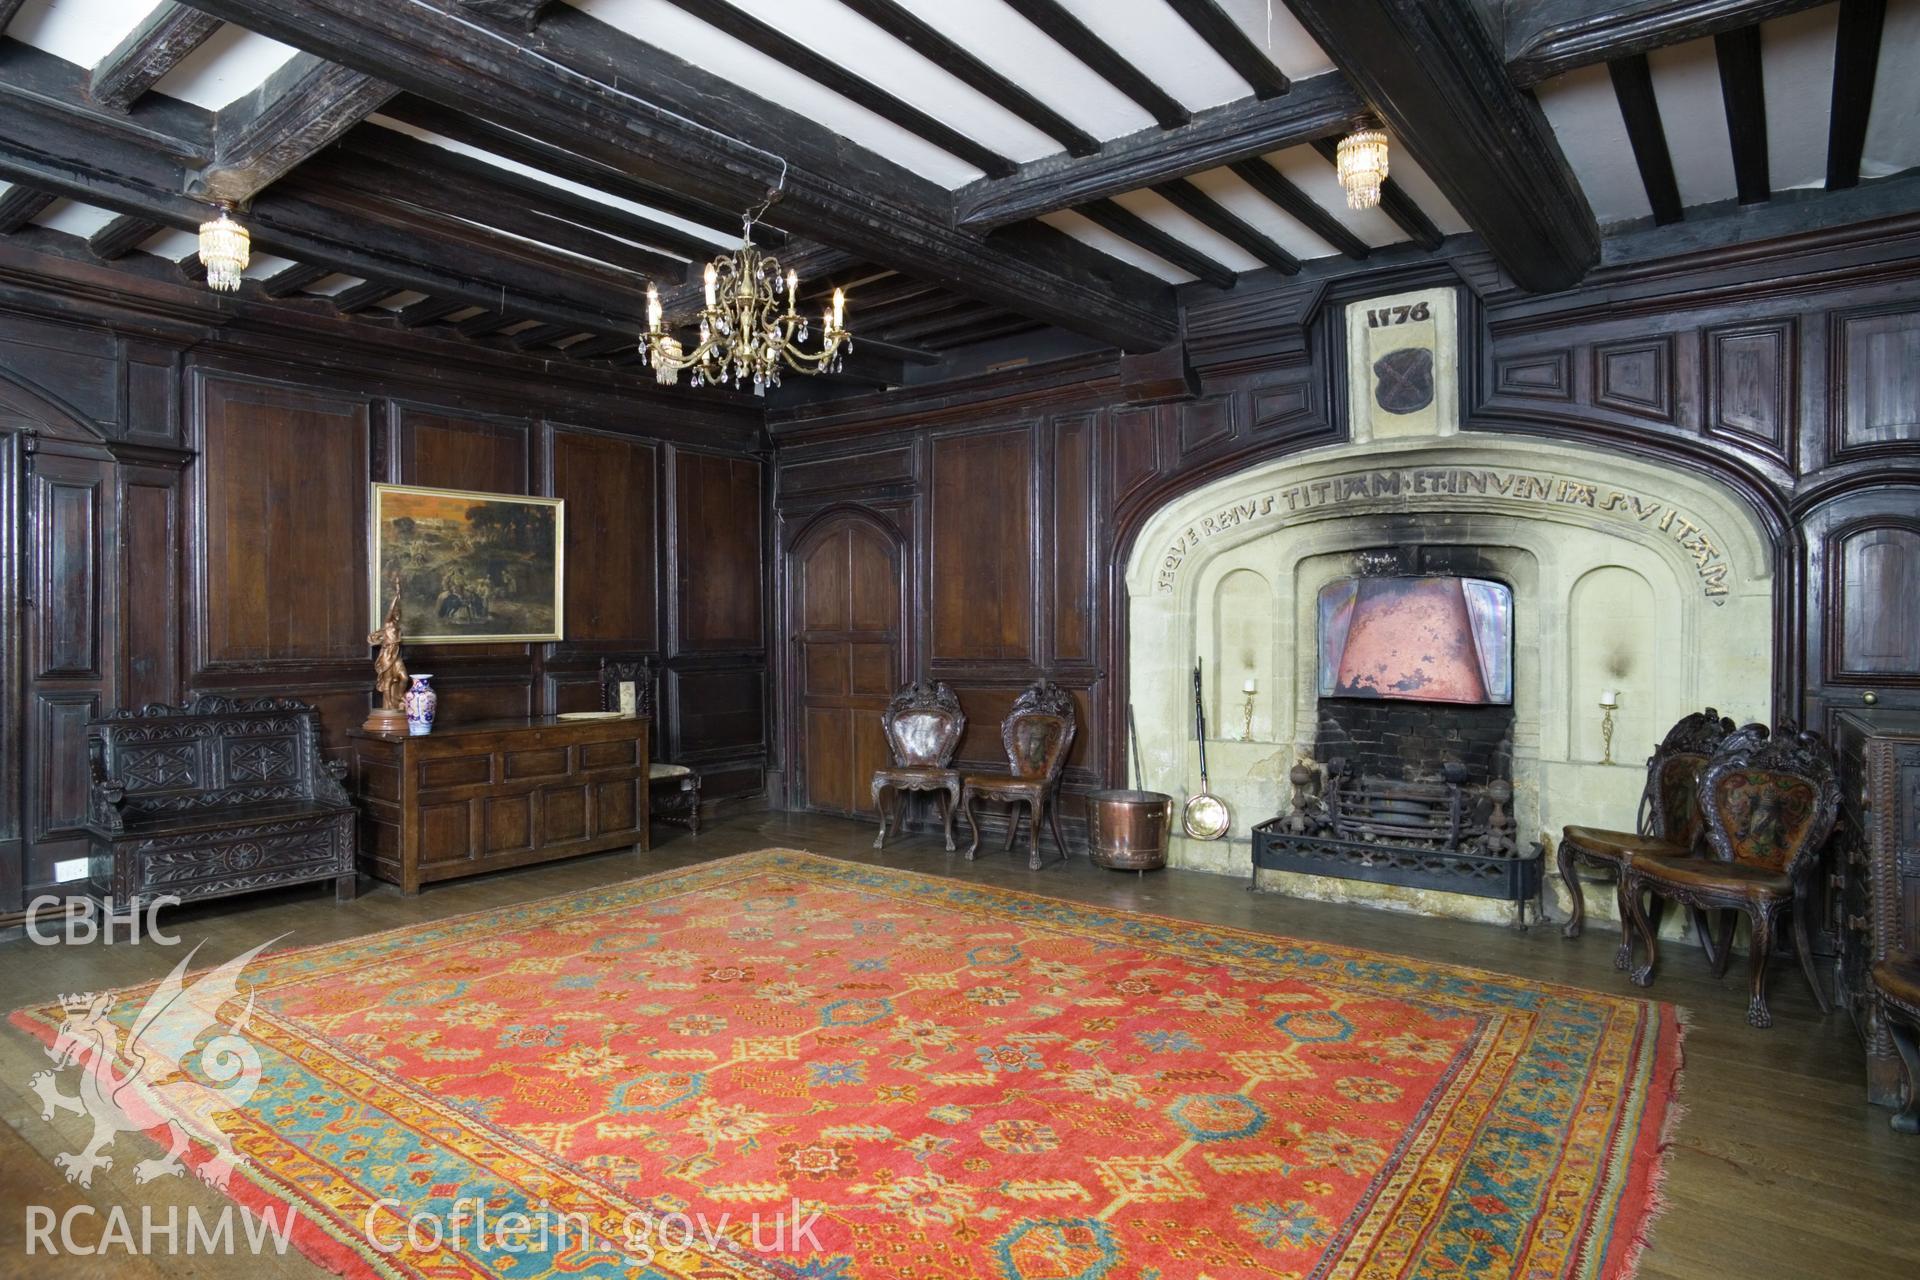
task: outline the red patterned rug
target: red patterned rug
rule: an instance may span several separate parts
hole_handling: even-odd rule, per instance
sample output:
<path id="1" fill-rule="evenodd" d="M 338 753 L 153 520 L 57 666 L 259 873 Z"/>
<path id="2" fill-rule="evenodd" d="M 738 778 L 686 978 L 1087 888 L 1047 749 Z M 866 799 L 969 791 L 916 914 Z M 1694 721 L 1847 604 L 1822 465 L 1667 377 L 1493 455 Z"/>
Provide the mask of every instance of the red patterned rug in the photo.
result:
<path id="1" fill-rule="evenodd" d="M 195 1138 L 187 1167 L 228 1142 L 236 1156 L 228 1193 L 252 1208 L 297 1207 L 296 1244 L 345 1275 L 528 1280 L 532 1277 L 1091 1280 L 1265 1277 L 1621 1277 L 1630 1273 L 1656 1206 L 1661 1131 L 1678 1082 L 1680 1023 L 1671 1005 L 1101 908 L 785 851 L 767 851 L 528 905 L 250 961 L 237 987 L 163 985 L 14 1014 L 16 1024 L 74 1050 L 92 1042 L 147 1063 L 149 1124 L 175 1117 Z M 214 1044 L 158 1037 L 152 1009 L 168 1000 L 211 1007 L 261 1064 L 251 1096 L 223 1093 Z M 204 1075 L 195 1105 L 174 1087 Z"/>

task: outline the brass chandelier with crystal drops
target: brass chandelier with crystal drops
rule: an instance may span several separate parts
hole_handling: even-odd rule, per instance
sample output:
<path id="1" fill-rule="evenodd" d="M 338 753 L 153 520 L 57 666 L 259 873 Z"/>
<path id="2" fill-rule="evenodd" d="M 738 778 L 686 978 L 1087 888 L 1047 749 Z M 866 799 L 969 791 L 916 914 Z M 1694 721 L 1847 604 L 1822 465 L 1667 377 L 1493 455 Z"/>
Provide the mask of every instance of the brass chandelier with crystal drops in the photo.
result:
<path id="1" fill-rule="evenodd" d="M 844 290 L 834 289 L 831 306 L 821 314 L 820 347 L 811 351 L 804 348 L 811 335 L 810 321 L 797 310 L 799 279 L 796 271 L 782 271 L 779 261 L 752 244 L 753 217 L 746 219 L 741 246 L 732 253 L 715 258 L 704 270 L 705 305 L 699 317 L 699 341 L 691 351 L 663 327 L 663 307 L 656 287 L 648 284 L 648 327 L 638 349 L 661 385 L 675 385 L 682 370 L 691 370 L 692 386 L 718 384 L 752 388 L 756 395 L 780 385 L 783 369 L 808 374 L 839 371 L 853 343 L 845 324 Z"/>

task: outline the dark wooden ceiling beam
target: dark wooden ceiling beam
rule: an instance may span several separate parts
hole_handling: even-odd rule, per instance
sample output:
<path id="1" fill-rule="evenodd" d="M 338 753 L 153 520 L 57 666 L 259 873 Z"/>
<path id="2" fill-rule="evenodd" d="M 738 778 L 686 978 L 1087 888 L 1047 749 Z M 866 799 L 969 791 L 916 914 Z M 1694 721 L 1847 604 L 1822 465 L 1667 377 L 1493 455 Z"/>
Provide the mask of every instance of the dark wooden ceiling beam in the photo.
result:
<path id="1" fill-rule="evenodd" d="M 985 97 L 1057 141 L 1072 155 L 1089 155 L 1098 149 L 1100 141 L 899 4 L 896 0 L 841 0 L 841 3 Z"/>
<path id="2" fill-rule="evenodd" d="M 1291 83 L 1266 54 L 1215 0 L 1167 0 L 1170 5 L 1242 79 L 1246 80 L 1258 98 L 1265 99 L 1287 93 Z"/>
<path id="3" fill-rule="evenodd" d="M 276 188 L 259 196 L 242 214 L 257 250 L 431 295 L 460 298 L 473 305 L 514 307 L 533 317 L 599 330 L 633 323 L 645 308 L 636 277 L 583 263 L 449 218 L 430 219 L 407 208 L 334 190 L 314 197 Z M 71 98 L 57 98 L 17 85 L 0 72 L 0 115 L 9 125 L 0 135 L 0 177 L 115 212 L 140 216 L 169 227 L 192 231 L 206 218 L 206 203 L 185 194 L 187 169 L 179 159 L 154 145 L 135 123 L 96 112 L 77 85 Z"/>
<path id="4" fill-rule="evenodd" d="M 88 250 L 96 257 L 106 262 L 126 256 L 144 242 L 165 229 L 163 224 L 135 215 L 122 215 L 94 232 L 88 238 Z"/>
<path id="5" fill-rule="evenodd" d="M 887 339 L 896 342 L 915 342 L 923 340 L 926 336 L 985 321 L 1006 319 L 1006 312 L 989 304 L 962 303 L 941 314 L 899 326 L 887 333 Z"/>
<path id="6" fill-rule="evenodd" d="M 955 217 L 963 228 L 993 229 L 1094 200 L 1119 195 L 1351 129 L 1371 118 L 1368 106 L 1344 75 L 1333 73 L 1297 83 L 1289 94 L 1266 102 L 1249 99 L 1200 112 L 1181 128 L 1146 130 L 1107 142 L 1096 155 L 1080 158 L 1053 156 L 1027 163 L 1013 177 L 977 181 L 954 192 Z"/>
<path id="7" fill-rule="evenodd" d="M 197 250 L 177 260 L 174 265 L 179 274 L 187 281 L 193 283 L 203 282 L 207 274 L 205 264 L 200 260 Z"/>
<path id="8" fill-rule="evenodd" d="M 1832 89 L 1825 188 L 1838 191 L 1857 185 L 1872 103 L 1887 0 L 1840 0 Z"/>
<path id="9" fill-rule="evenodd" d="M 600 232 L 684 257 L 709 258 L 718 251 L 714 242 L 663 222 L 644 217 L 521 174 L 388 129 L 366 123 L 349 132 L 336 147 L 337 152 L 409 171 L 431 182 L 457 179 L 461 189 L 488 203 L 510 203 L 529 212 L 560 219 Z M 462 211 L 484 222 L 486 208 L 469 206 Z"/>
<path id="10" fill-rule="evenodd" d="M 557 324 L 543 324 L 522 330 L 506 338 L 506 343 L 518 351 L 526 351 L 545 346 L 579 331 L 577 327 Z"/>
<path id="11" fill-rule="evenodd" d="M 1295 274 L 1301 269 L 1298 259 L 1263 233 L 1202 191 L 1189 180 L 1182 180 L 1156 185 L 1153 190 L 1176 207 L 1262 261 L 1266 265 L 1287 274 Z"/>
<path id="12" fill-rule="evenodd" d="M 1573 70 L 1744 27 L 1826 3 L 1831 0 L 1609 0 L 1604 5 L 1591 0 L 1532 0 L 1507 6 L 1506 56 L 1509 76 L 1515 85 L 1525 88 Z"/>
<path id="13" fill-rule="evenodd" d="M 1522 288 L 1539 293 L 1575 285 L 1599 257 L 1600 239 L 1596 220 L 1537 101 L 1510 83 L 1499 46 L 1480 6 L 1458 0 L 1290 0 L 1296 16 L 1331 59 L 1340 66 L 1468 224 L 1478 231 L 1499 263 Z"/>
<path id="14" fill-rule="evenodd" d="M 1151 223 L 1111 200 L 1099 200 L 1078 207 L 1077 212 L 1112 233 L 1136 245 L 1204 282 L 1223 289 L 1232 288 L 1238 278 L 1234 271 L 1158 228 Z"/>
<path id="15" fill-rule="evenodd" d="M 881 88 L 725 0 L 667 0 L 700 21 L 776 59 L 789 68 L 948 153 L 963 159 L 989 175 L 1004 176 L 1014 172 L 1014 163 L 969 135 Z"/>
<path id="16" fill-rule="evenodd" d="M 431 171 L 372 159 L 358 154 L 331 152 L 304 165 L 294 181 L 357 191 L 367 195 L 398 201 L 432 215 L 456 212 L 463 220 L 525 238 L 556 249 L 656 279 L 663 285 L 679 284 L 687 278 L 687 261 L 635 245 L 528 206 L 524 199 L 453 171 Z"/>
<path id="17" fill-rule="evenodd" d="M 1056 0 L 1005 0 L 1008 5 L 1084 65 L 1147 111 L 1163 129 L 1185 124 L 1191 115 L 1187 108 L 1116 51 Z"/>
<path id="18" fill-rule="evenodd" d="M 526 321 L 529 317 L 510 311 L 490 311 L 459 321 L 454 326 L 462 336 L 474 338 L 487 336 Z"/>
<path id="19" fill-rule="evenodd" d="M 427 297 L 404 306 L 396 314 L 401 327 L 410 329 L 422 327 L 444 319 L 457 312 L 466 309 L 471 305 L 461 300 Z"/>
<path id="20" fill-rule="evenodd" d="M 1728 128 L 1739 201 L 1744 204 L 1764 202 L 1771 197 L 1770 174 L 1760 33 L 1756 25 L 1715 34 L 1714 40 L 1725 115 Z"/>
<path id="21" fill-rule="evenodd" d="M 221 28 L 221 21 L 182 4 L 169 0 L 156 6 L 122 41 L 91 70 L 90 93 L 95 102 L 112 110 L 123 111 Z"/>
<path id="22" fill-rule="evenodd" d="M 941 290 L 930 290 L 925 294 L 905 302 L 883 306 L 866 305 L 858 307 L 858 314 L 862 328 L 875 333 L 886 333 L 901 324 L 949 311 L 967 305 L 965 300 Z"/>
<path id="23" fill-rule="evenodd" d="M 306 53 L 290 60 L 253 93 L 217 113 L 214 162 L 192 178 L 194 194 L 243 203 L 330 144 L 378 108 L 397 91 L 393 87 L 364 74 Z"/>
<path id="24" fill-rule="evenodd" d="M 330 268 L 321 265 L 297 263 L 283 269 L 262 282 L 262 290 L 268 297 L 283 298 L 299 293 L 311 285 L 333 273 Z"/>
<path id="25" fill-rule="evenodd" d="M 3 33 L 22 6 L 25 0 L 0 0 L 0 33 Z"/>
<path id="26" fill-rule="evenodd" d="M 441 102 L 613 167 L 669 183 L 703 202 L 753 208 L 786 176 L 783 196 L 773 212 L 784 229 L 1124 348 L 1157 350 L 1178 334 L 1174 297 L 1164 283 L 1043 228 L 1017 228 L 993 239 L 953 226 L 949 191 L 837 135 L 826 126 L 620 32 L 571 5 L 559 5 L 532 33 L 514 37 L 496 25 L 448 14 L 430 4 L 396 6 L 388 0 L 193 0 L 197 7 Z"/>
<path id="27" fill-rule="evenodd" d="M 537 23 L 540 17 L 557 0 L 457 0 L 462 6 L 471 12 L 523 30 L 531 30 Z"/>
<path id="28" fill-rule="evenodd" d="M 1430 251 L 1438 249 L 1445 237 L 1410 194 L 1395 179 L 1389 178 L 1382 183 L 1380 209 L 1406 233 L 1411 241 L 1421 248 Z M 1337 166 L 1337 139 L 1320 138 L 1311 145 L 1331 165 Z"/>
<path id="29" fill-rule="evenodd" d="M 406 124 L 592 188 L 639 203 L 735 238 L 740 232 L 740 216 L 737 210 L 724 210 L 639 179 L 563 149 L 520 134 L 410 94 L 401 94 L 383 106 L 380 113 Z M 780 247 L 789 241 L 785 233 L 763 222 L 754 225 L 754 242 L 765 247 Z"/>
<path id="30" fill-rule="evenodd" d="M 858 352 L 867 353 L 908 364 L 935 365 L 941 363 L 941 357 L 936 353 L 917 346 L 884 339 L 856 335 L 853 341 Z"/>
<path id="31" fill-rule="evenodd" d="M 355 314 L 371 308 L 380 302 L 404 291 L 388 282 L 379 280 L 369 280 L 345 289 L 331 296 L 330 301 L 337 312 L 343 315 Z"/>
<path id="32" fill-rule="evenodd" d="M 568 348 L 566 353 L 570 358 L 583 359 L 601 358 L 634 349 L 638 343 L 638 334 L 608 334 L 592 337 Z"/>
<path id="33" fill-rule="evenodd" d="M 1030 332 L 1042 326 L 1028 318 L 1017 316 L 1002 316 L 994 320 L 984 320 L 978 323 L 935 335 L 927 340 L 930 346 L 942 352 L 973 344 Z"/>
<path id="34" fill-rule="evenodd" d="M 1629 140 L 1656 225 L 1667 225 L 1684 218 L 1683 206 L 1653 87 L 1648 59 L 1644 54 L 1634 54 L 1608 62 L 1608 69 Z"/>
<path id="35" fill-rule="evenodd" d="M 1294 218 L 1338 252 L 1355 260 L 1365 260 L 1371 251 L 1368 245 L 1264 159 L 1252 159 L 1234 163 L 1230 170 L 1263 197 Z"/>
<path id="36" fill-rule="evenodd" d="M 58 198 L 54 193 L 15 182 L 0 197 L 0 235 L 13 234 L 29 224 Z"/>

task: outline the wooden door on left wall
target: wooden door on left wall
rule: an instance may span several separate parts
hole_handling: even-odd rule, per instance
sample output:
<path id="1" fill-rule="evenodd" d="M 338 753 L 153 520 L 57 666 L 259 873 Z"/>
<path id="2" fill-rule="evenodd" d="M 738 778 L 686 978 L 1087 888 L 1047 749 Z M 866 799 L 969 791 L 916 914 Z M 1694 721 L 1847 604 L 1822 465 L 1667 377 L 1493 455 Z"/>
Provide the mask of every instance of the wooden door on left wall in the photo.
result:
<path id="1" fill-rule="evenodd" d="M 869 521 L 850 515 L 811 529 L 788 556 L 793 636 L 796 793 L 799 807 L 818 812 L 867 816 L 875 814 L 869 785 L 875 770 L 891 762 L 879 719 L 901 677 L 901 560 L 899 547 Z"/>

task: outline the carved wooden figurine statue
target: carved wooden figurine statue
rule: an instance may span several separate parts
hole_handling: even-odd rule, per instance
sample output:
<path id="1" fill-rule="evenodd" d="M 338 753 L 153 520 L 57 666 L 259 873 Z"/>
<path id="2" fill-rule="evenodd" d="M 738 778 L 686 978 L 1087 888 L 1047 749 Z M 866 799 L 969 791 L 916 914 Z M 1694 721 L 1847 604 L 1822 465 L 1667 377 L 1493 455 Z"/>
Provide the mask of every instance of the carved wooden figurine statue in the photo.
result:
<path id="1" fill-rule="evenodd" d="M 403 636 L 399 577 L 396 573 L 391 604 L 381 627 L 367 636 L 367 643 L 380 648 L 375 660 L 375 685 L 380 697 L 380 706 L 369 715 L 365 728 L 374 732 L 403 732 L 406 720 L 405 695 L 409 685 L 409 677 L 401 658 L 401 647 Z"/>

